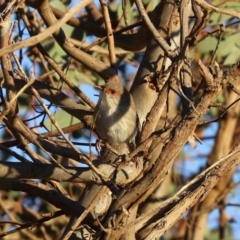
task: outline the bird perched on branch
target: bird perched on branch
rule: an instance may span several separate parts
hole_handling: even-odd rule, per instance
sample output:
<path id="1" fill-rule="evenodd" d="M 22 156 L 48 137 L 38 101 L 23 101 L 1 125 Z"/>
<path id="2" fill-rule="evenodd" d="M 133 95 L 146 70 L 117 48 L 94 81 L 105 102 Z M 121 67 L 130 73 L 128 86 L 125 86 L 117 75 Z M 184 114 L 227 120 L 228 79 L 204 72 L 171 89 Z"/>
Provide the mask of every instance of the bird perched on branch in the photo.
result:
<path id="1" fill-rule="evenodd" d="M 121 83 L 108 82 L 103 86 L 95 87 L 101 91 L 99 99 L 96 107 L 94 113 L 94 115 L 96 130 L 102 140 L 106 140 L 109 144 L 115 147 L 122 143 L 135 143 L 135 139 L 138 129 L 138 118 L 136 108 L 132 97 L 130 93 L 123 87 Z"/>

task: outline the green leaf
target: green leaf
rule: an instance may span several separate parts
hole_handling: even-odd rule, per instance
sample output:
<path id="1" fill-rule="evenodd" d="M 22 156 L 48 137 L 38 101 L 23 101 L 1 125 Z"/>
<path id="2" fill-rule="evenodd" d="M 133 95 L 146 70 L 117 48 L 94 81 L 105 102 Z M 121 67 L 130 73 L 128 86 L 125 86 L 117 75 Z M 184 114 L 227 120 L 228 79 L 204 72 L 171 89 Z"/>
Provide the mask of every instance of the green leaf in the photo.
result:
<path id="1" fill-rule="evenodd" d="M 71 116 L 71 115 L 66 112 L 62 110 L 58 110 L 54 115 L 54 119 L 55 118 L 59 126 L 62 128 L 69 126 L 73 124 L 75 124 L 79 122 L 79 119 L 76 118 Z M 57 130 L 53 124 L 52 123 L 50 119 L 47 119 L 44 123 L 46 127 L 50 130 Z"/>

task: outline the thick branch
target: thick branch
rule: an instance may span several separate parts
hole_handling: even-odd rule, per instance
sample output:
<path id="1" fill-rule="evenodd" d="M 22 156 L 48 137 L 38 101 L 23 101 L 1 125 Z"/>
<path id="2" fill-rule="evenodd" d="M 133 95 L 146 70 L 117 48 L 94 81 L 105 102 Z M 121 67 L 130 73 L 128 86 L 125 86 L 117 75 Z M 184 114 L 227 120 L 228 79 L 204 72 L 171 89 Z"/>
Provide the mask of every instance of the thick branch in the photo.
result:
<path id="1" fill-rule="evenodd" d="M 60 193 L 50 186 L 49 185 L 45 185 L 41 183 L 30 180 L 16 180 L 4 179 L 0 179 L 0 189 L 3 190 L 7 191 L 11 190 L 25 192 L 40 197 L 50 203 L 56 207 L 64 210 L 67 212 L 76 216 L 82 214 L 85 209 L 78 203 L 66 197 L 61 193 Z M 86 220 L 90 221 L 91 219 L 91 215 L 89 214 L 86 218 Z"/>
<path id="2" fill-rule="evenodd" d="M 56 31 L 53 34 L 54 37 L 63 50 L 70 56 L 84 65 L 101 76 L 105 81 L 109 81 L 110 80 L 116 82 L 120 82 L 120 80 L 117 74 L 117 71 L 96 58 L 95 58 L 88 54 L 74 47 L 74 46 L 67 37 L 61 28 Z M 58 22 L 52 11 L 50 6 L 48 2 L 48 0 L 46 0 L 42 3 L 41 3 L 38 9 L 40 14 L 43 19 L 45 23 L 49 28 L 57 22 Z"/>
<path id="3" fill-rule="evenodd" d="M 100 176 L 90 169 L 86 167 L 72 167 L 64 166 L 65 169 L 67 169 L 67 172 L 53 164 L 22 163 L 12 162 L 0 163 L 0 179 L 31 179 L 52 180 L 60 182 L 73 182 L 90 183 L 94 183 L 100 185 L 104 184 Z M 123 165 L 116 168 L 108 164 L 102 164 L 97 166 L 97 169 L 105 176 L 110 177 L 114 176 L 112 180 L 116 185 L 120 186 L 124 186 L 135 179 L 140 173 L 142 168 L 138 164 L 137 168 L 134 163 L 128 163 L 127 165 Z"/>

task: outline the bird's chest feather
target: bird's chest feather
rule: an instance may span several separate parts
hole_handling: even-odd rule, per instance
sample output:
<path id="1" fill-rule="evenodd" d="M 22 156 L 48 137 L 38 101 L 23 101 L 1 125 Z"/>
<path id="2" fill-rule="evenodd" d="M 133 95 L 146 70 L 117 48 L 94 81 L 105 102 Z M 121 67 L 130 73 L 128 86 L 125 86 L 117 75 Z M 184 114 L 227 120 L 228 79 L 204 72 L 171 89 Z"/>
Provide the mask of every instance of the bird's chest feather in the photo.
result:
<path id="1" fill-rule="evenodd" d="M 119 111 L 120 105 L 115 102 L 111 100 L 104 101 L 106 105 L 104 107 L 102 103 L 100 106 L 96 121 L 100 122 L 105 131 L 109 129 L 110 131 L 114 129 L 116 130 L 116 126 L 121 120 L 123 116 L 121 116 L 119 115 Z"/>
<path id="2" fill-rule="evenodd" d="M 98 126 L 97 130 L 100 136 L 111 143 L 119 143 L 128 141 L 128 140 L 133 137 L 130 137 L 135 134 L 135 130 L 136 126 L 135 125 L 136 113 L 130 109 L 129 108 L 125 108 L 118 102 L 113 99 L 109 99 L 106 101 L 104 101 L 106 105 L 103 106 L 101 103 L 98 113 L 96 117 L 96 123 L 102 123 L 100 124 L 95 124 Z"/>

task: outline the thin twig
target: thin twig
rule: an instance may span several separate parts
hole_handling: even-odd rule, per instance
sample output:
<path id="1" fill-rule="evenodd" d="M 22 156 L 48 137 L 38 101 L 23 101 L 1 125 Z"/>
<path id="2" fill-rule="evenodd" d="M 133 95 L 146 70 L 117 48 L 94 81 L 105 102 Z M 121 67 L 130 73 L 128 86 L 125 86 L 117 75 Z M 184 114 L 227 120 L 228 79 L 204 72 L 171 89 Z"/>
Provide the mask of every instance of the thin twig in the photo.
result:
<path id="1" fill-rule="evenodd" d="M 14 157 L 22 162 L 27 163 L 29 163 L 29 161 L 25 158 L 14 151 L 13 151 L 6 147 L 1 143 L 0 146 L 0 151 L 1 149 L 4 153 L 5 152 Z"/>
<path id="2" fill-rule="evenodd" d="M 50 119 L 53 124 L 56 128 L 61 134 L 62 136 L 66 141 L 72 148 L 73 149 L 80 155 L 81 155 L 81 153 L 69 139 L 67 138 L 54 117 L 50 112 L 47 107 L 44 103 L 37 91 L 32 87 L 31 88 L 31 89 L 34 95 L 37 99 Z M 105 180 L 109 179 L 104 176 L 102 174 L 92 163 L 87 157 L 83 157 L 82 159 L 100 176 Z M 51 158 L 52 160 L 52 157 Z"/>
<path id="3" fill-rule="evenodd" d="M 31 86 L 31 90 L 39 102 L 50 119 L 53 124 L 60 133 L 67 143 L 80 155 L 81 155 L 81 153 L 68 138 L 67 138 L 62 130 L 57 123 L 54 117 L 50 112 L 45 104 L 41 98 L 39 94 L 36 90 L 36 89 Z M 92 163 L 87 157 L 82 156 L 82 159 L 100 176 L 105 180 L 107 179 L 101 173 Z M 47 153 L 44 148 L 43 149 L 40 143 L 37 143 L 37 144 L 41 149 L 45 151 L 46 153 L 50 158 L 52 160 L 60 167 L 66 172 L 69 173 L 65 168 L 54 159 L 51 155 Z M 19 69 L 26 80 L 28 79 L 21 66 L 17 58 L 15 59 Z M 35 78 L 32 72 L 30 80 Z"/>
<path id="4" fill-rule="evenodd" d="M 240 14 L 239 12 L 231 11 L 224 9 L 218 8 L 214 6 L 210 5 L 210 4 L 203 0 L 194 0 L 194 2 L 205 9 L 209 11 L 215 11 L 215 12 L 224 14 L 232 16 L 238 18 L 240 18 Z"/>
<path id="5" fill-rule="evenodd" d="M 6 107 L 2 112 L 0 115 L 0 122 L 2 122 L 4 117 L 8 114 L 11 109 L 11 107 L 14 103 L 15 105 L 15 102 L 20 95 L 29 87 L 34 83 L 35 79 L 31 79 L 30 81 L 25 84 L 27 85 L 22 86 L 24 87 L 20 89 L 13 97 L 10 101 L 11 102 L 7 103 Z"/>
<path id="6" fill-rule="evenodd" d="M 218 50 L 222 39 L 225 31 L 225 26 L 222 24 L 220 24 L 219 27 L 220 34 L 219 35 L 216 47 L 215 48 L 214 52 L 211 58 L 210 64 L 208 65 L 212 66 L 214 64 L 216 56 Z"/>
<path id="7" fill-rule="evenodd" d="M 143 20 L 146 24 L 153 35 L 153 36 L 155 40 L 160 46 L 164 51 L 164 52 L 169 58 L 173 58 L 176 57 L 177 54 L 174 52 L 172 50 L 165 40 L 161 37 L 159 33 L 151 21 L 145 10 L 145 9 L 141 0 L 135 0 L 135 2 L 137 6 Z"/>
<path id="8" fill-rule="evenodd" d="M 82 0 L 75 6 L 66 12 L 62 18 L 50 27 L 45 30 L 41 33 L 36 36 L 28 38 L 28 39 L 18 43 L 13 44 L 2 49 L 0 49 L 0 56 L 2 56 L 5 54 L 7 54 L 23 48 L 33 46 L 40 42 L 52 34 L 64 24 L 76 13 L 81 9 L 91 2 L 91 0 Z"/>
<path id="9" fill-rule="evenodd" d="M 61 78 L 72 90 L 78 96 L 93 109 L 95 108 L 95 106 L 94 102 L 92 102 L 90 98 L 85 95 L 82 91 L 69 80 L 64 73 L 50 57 L 46 56 L 45 57 L 51 66 L 58 74 Z"/>
<path id="10" fill-rule="evenodd" d="M 134 28 L 142 25 L 142 21 L 140 21 L 138 22 L 123 28 L 122 29 L 112 33 L 114 34 L 112 35 L 116 36 L 124 32 Z M 83 48 L 81 49 L 86 52 L 90 50 L 93 47 L 103 42 L 108 38 L 106 37 L 102 37 L 104 38 L 99 38 L 92 43 L 87 46 Z"/>
<path id="11" fill-rule="evenodd" d="M 14 229 L 4 233 L 0 234 L 0 237 L 3 237 L 12 234 L 16 232 L 21 231 L 26 228 L 32 228 L 40 224 L 53 219 L 55 218 L 63 215 L 66 214 L 63 210 L 59 210 L 54 213 L 50 213 L 52 214 L 49 216 L 44 217 L 38 220 L 27 223 L 20 223 L 13 221 L 5 221 L 0 222 L 0 224 L 8 223 L 16 225 L 20 225 L 21 226 Z"/>
<path id="12" fill-rule="evenodd" d="M 61 236 L 61 240 L 68 240 L 71 236 L 73 232 L 81 223 L 92 210 L 95 206 L 96 207 L 100 199 L 104 197 L 104 193 L 105 195 L 107 190 L 108 191 L 110 192 L 110 191 L 107 187 L 102 187 L 98 193 L 96 195 L 91 201 L 87 208 L 84 211 L 77 219 L 73 225 L 72 225 L 70 230 L 68 232 L 64 233 L 62 237 Z"/>
<path id="13" fill-rule="evenodd" d="M 209 121 L 201 122 L 203 123 L 198 124 L 198 126 L 200 126 L 208 124 L 219 121 L 226 113 L 229 109 L 230 108 L 236 103 L 239 101 L 240 101 L 240 98 L 237 99 L 226 108 L 225 109 L 220 115 L 220 116 L 216 118 Z"/>
<path id="14" fill-rule="evenodd" d="M 112 67 L 115 67 L 116 61 L 115 49 L 114 42 L 113 30 L 112 29 L 110 17 L 109 12 L 107 6 L 106 0 L 100 0 L 101 5 L 102 7 L 104 19 L 107 33 L 108 44 L 109 52 L 110 62 Z"/>
<path id="15" fill-rule="evenodd" d="M 83 129 L 85 125 L 83 124 L 85 123 L 80 122 L 75 124 L 74 124 L 70 126 L 63 128 L 62 127 L 62 132 L 63 130 L 64 134 L 71 133 L 74 131 L 78 130 Z M 58 130 L 54 130 L 52 131 L 40 134 L 41 137 L 43 138 L 56 137 L 61 135 Z"/>

